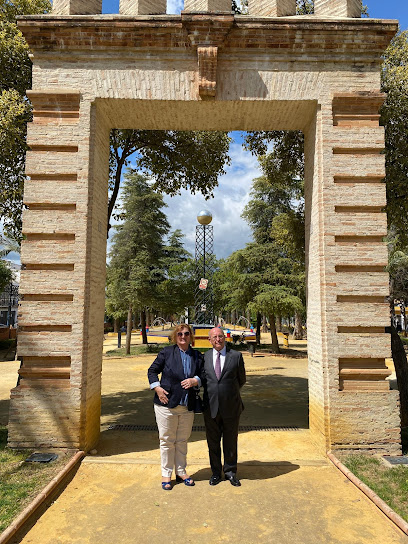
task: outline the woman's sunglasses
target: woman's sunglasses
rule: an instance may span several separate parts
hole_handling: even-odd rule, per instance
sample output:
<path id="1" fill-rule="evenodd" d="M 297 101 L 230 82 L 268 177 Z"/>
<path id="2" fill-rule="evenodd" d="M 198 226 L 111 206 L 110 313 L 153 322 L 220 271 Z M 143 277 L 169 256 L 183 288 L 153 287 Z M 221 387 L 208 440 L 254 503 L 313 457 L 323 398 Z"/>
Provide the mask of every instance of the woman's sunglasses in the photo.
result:
<path id="1" fill-rule="evenodd" d="M 178 331 L 177 336 L 180 337 L 186 336 L 186 337 L 190 335 L 190 332 L 188 331 L 184 332 L 179 332 Z"/>

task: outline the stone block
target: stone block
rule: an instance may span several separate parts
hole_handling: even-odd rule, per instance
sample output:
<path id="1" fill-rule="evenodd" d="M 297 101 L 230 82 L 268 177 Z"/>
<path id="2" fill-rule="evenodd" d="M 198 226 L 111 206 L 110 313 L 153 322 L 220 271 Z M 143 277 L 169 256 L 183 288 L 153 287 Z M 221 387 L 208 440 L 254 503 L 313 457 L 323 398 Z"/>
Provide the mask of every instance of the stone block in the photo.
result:
<path id="1" fill-rule="evenodd" d="M 53 0 L 53 4 L 52 13 L 55 15 L 83 15 L 102 14 L 102 0 Z"/>
<path id="2" fill-rule="evenodd" d="M 187 12 L 231 12 L 231 0 L 185 0 L 184 5 L 184 11 Z"/>
<path id="3" fill-rule="evenodd" d="M 281 17 L 295 15 L 296 13 L 296 0 L 249 0 L 248 8 L 250 16 L 275 17 Z"/>
<path id="4" fill-rule="evenodd" d="M 119 9 L 119 13 L 122 15 L 142 15 L 165 14 L 166 12 L 166 0 L 120 0 Z"/>
<path id="5" fill-rule="evenodd" d="M 361 18 L 361 0 L 315 0 L 314 5 L 314 12 L 316 16 L 325 17 L 340 17 Z"/>

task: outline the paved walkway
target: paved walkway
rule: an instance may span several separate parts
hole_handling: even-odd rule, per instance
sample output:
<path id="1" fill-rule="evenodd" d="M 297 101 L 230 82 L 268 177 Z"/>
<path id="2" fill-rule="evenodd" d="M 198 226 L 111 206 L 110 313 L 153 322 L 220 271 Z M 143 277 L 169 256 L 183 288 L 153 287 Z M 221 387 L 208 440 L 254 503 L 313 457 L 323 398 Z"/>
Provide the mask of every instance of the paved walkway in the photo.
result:
<path id="1" fill-rule="evenodd" d="M 105 359 L 103 374 L 102 432 L 96 455 L 86 457 L 74 478 L 62 493 L 25 536 L 17 541 L 26 544 L 169 544 L 258 543 L 291 544 L 298 542 L 305 544 L 408 544 L 408 537 L 402 533 L 311 444 L 307 420 L 307 364 L 305 359 L 288 359 L 273 357 L 246 357 L 248 382 L 244 389 L 245 410 L 241 421 L 242 425 L 265 425 L 277 428 L 271 431 L 242 431 L 239 440 L 239 474 L 243 487 L 235 488 L 225 481 L 214 487 L 207 485 L 210 476 L 205 438 L 202 431 L 193 432 L 189 446 L 189 469 L 197 484 L 192 489 L 178 483 L 170 493 L 160 489 L 159 455 L 157 432 L 109 430 L 111 424 L 153 424 L 152 395 L 146 388 L 146 369 L 155 356 L 144 356 L 125 360 Z M 196 425 L 203 425 L 202 416 L 196 416 Z M 296 426 L 297 430 L 278 430 L 283 426 L 290 428 Z M 14 370 L 10 365 L 10 382 Z"/>

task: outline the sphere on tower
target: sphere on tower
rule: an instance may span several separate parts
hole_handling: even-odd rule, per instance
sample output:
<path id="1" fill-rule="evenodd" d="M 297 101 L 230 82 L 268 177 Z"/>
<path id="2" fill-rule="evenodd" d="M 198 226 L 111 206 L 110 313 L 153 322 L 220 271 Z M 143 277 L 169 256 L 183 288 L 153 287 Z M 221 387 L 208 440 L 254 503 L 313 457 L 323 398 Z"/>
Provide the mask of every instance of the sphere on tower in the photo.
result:
<path id="1" fill-rule="evenodd" d="M 203 210 L 198 213 L 197 218 L 198 222 L 202 225 L 207 225 L 211 223 L 212 219 L 212 215 L 210 211 L 207 210 Z"/>

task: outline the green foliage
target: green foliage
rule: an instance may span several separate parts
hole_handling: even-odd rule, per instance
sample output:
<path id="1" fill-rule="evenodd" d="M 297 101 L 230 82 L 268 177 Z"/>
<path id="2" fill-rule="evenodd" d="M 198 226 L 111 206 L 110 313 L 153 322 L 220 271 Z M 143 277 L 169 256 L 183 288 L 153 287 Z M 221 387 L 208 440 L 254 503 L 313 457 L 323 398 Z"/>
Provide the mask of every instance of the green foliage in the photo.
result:
<path id="1" fill-rule="evenodd" d="M 190 253 L 184 249 L 182 231 L 178 229 L 171 233 L 164 248 L 164 255 L 162 261 L 162 266 L 164 274 L 163 280 L 158 287 L 159 304 L 160 314 L 163 316 L 168 316 L 172 319 L 183 313 L 186 307 L 191 306 L 194 295 L 196 281 L 195 274 L 195 262 Z"/>
<path id="2" fill-rule="evenodd" d="M 13 277 L 13 273 L 12 271 L 4 260 L 0 260 L 0 293 L 3 291 L 7 284 L 8 284 L 12 281 Z"/>
<path id="3" fill-rule="evenodd" d="M 48 0 L 0 0 L 0 21 L 4 20 L 12 22 L 16 19 L 17 16 L 22 15 L 47 14 L 51 9 L 51 2 Z"/>
<path id="4" fill-rule="evenodd" d="M 296 12 L 298 15 L 302 15 L 313 14 L 314 12 L 314 4 L 313 0 L 297 0 L 296 5 Z"/>
<path id="5" fill-rule="evenodd" d="M 247 307 L 249 303 L 253 301 L 259 292 L 267 285 L 285 287 L 294 297 L 303 292 L 304 274 L 295 263 L 281 252 L 276 244 L 271 242 L 261 244 L 255 243 L 247 244 L 245 248 L 235 252 L 221 265 L 220 270 L 217 274 L 217 280 L 218 292 L 222 292 L 226 303 L 224 309 L 231 310 L 237 308 Z"/>
<path id="6" fill-rule="evenodd" d="M 48 12 L 52 8 L 49 0 L 0 0 L 0 177 L 2 181 L 0 191 L 0 218 L 4 224 L 4 228 L 7 233 L 17 238 L 21 238 L 21 219 L 25 156 L 27 148 L 26 143 L 26 127 L 31 115 L 31 107 L 25 96 L 26 90 L 31 88 L 31 62 L 28 55 L 28 46 L 17 26 L 16 21 L 17 16 Z"/>
<path id="7" fill-rule="evenodd" d="M 408 304 L 408 255 L 406 252 L 397 250 L 390 254 L 389 259 L 388 269 L 390 276 L 390 295 L 392 299 L 403 301 Z"/>
<path id="8" fill-rule="evenodd" d="M 162 210 L 165 205 L 162 196 L 154 191 L 146 178 L 133 170 L 129 170 L 125 176 L 125 180 L 123 188 L 123 223 L 116 227 L 116 232 L 113 237 L 107 279 L 107 313 L 115 318 L 124 316 L 125 310 L 131 307 L 135 309 L 144 309 L 158 304 L 158 284 L 163 278 L 163 270 L 161 266 L 161 260 L 164 256 L 164 247 L 163 238 L 170 228 L 166 217 Z"/>
<path id="9" fill-rule="evenodd" d="M 0 258 L 6 257 L 9 253 L 15 252 L 16 253 L 20 253 L 21 249 L 21 244 L 19 240 L 14 238 L 3 235 L 0 234 L 0 247 L 3 249 L 0 249 Z"/>
<path id="10" fill-rule="evenodd" d="M 260 286 L 258 294 L 254 297 L 253 302 L 249 303 L 248 308 L 252 311 L 259 312 L 264 315 L 272 316 L 277 315 L 292 315 L 296 312 L 302 313 L 303 308 L 303 304 L 300 298 L 294 295 L 292 291 L 286 287 L 279 285 L 273 285 L 265 284 Z"/>
<path id="11" fill-rule="evenodd" d="M 13 89 L 7 90 L 3 89 L 0 95 L 0 177 L 2 181 L 0 188 L 0 217 L 3 221 L 5 230 L 8 234 L 17 238 L 21 238 L 21 227 L 22 199 L 25 176 L 24 174 L 26 146 L 26 126 L 31 114 L 29 103 L 18 91 Z"/>
<path id="12" fill-rule="evenodd" d="M 388 94 L 381 112 L 381 123 L 385 125 L 386 147 L 386 171 L 387 209 L 389 226 L 397 237 L 397 250 L 408 246 L 408 192 L 407 188 L 408 170 L 408 141 L 407 137 L 408 115 L 408 30 L 398 34 L 392 41 L 385 53 L 382 72 L 382 90 Z"/>
<path id="13" fill-rule="evenodd" d="M 192 194 L 200 192 L 207 198 L 212 196 L 213 189 L 217 186 L 219 176 L 225 173 L 225 165 L 230 163 L 230 159 L 228 153 L 231 140 L 227 133 L 214 131 L 155 131 L 133 130 L 112 130 L 111 135 L 110 176 L 110 199 L 108 213 L 108 220 L 113 213 L 120 185 L 122 169 L 126 166 L 131 155 L 137 152 L 136 159 L 137 170 L 146 174 L 154 181 L 153 188 L 157 190 L 173 196 L 178 194 L 182 188 L 189 189 Z"/>

